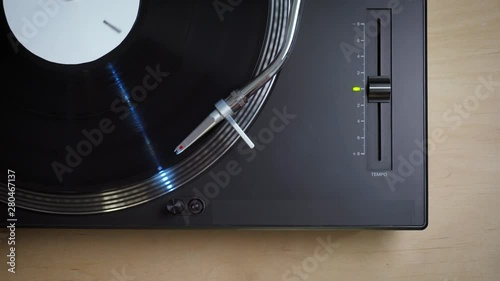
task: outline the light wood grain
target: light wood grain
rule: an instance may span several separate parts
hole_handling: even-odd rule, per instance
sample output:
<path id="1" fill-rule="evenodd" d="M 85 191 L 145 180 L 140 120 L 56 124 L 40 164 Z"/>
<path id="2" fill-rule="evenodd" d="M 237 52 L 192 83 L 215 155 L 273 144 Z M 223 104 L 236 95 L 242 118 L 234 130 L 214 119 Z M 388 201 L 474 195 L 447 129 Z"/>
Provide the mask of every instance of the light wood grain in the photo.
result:
<path id="1" fill-rule="evenodd" d="M 18 272 L 15 276 L 6 274 L 5 270 L 0 270 L 0 280 L 45 281 L 77 280 L 82 281 L 121 281 L 112 274 L 123 271 L 137 281 L 176 280 L 282 280 L 283 274 L 294 266 L 300 266 L 305 259 L 313 257 L 318 238 L 330 236 L 338 243 L 338 248 L 308 276 L 308 280 L 413 281 L 500 281 L 500 87 L 496 87 L 489 98 L 480 102 L 478 108 L 456 129 L 451 128 L 454 124 L 446 121 L 442 114 L 470 97 L 481 83 L 479 77 L 487 78 L 491 75 L 494 81 L 500 82 L 500 0 L 495 0 L 431 0 L 429 4 L 429 119 L 430 131 L 442 127 L 448 139 L 438 146 L 430 156 L 430 227 L 424 232 L 337 231 L 321 232 L 229 231 L 157 231 L 47 230 L 18 230 Z M 6 259 L 2 256 L 0 260 L 4 269 Z M 5 241 L 0 248 L 5 254 Z"/>

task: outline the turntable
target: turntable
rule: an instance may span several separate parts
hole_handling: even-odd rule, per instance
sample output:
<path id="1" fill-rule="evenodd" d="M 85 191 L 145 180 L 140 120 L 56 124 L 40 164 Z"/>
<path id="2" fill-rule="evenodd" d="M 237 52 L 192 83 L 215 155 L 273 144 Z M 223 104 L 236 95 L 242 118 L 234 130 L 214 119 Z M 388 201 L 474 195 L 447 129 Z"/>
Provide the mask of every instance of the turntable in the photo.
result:
<path id="1" fill-rule="evenodd" d="M 12 221 L 21 227 L 128 228 L 201 228 L 224 227 L 251 228 L 361 228 L 424 229 L 427 223 L 426 18 L 426 1 L 397 0 L 386 1 L 246 0 L 185 1 L 153 0 L 20 1 L 3 0 L 1 13 L 4 77 L 4 168 L 8 174 L 0 182 L 0 200 L 4 208 L 2 224 Z"/>

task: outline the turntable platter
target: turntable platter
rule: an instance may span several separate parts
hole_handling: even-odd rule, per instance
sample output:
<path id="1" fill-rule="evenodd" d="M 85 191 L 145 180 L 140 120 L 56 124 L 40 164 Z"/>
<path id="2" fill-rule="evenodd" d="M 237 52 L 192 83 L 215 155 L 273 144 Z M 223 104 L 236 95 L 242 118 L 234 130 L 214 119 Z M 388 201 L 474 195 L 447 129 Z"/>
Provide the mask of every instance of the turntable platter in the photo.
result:
<path id="1" fill-rule="evenodd" d="M 177 156 L 172 149 L 186 135 L 213 109 L 213 104 L 250 79 L 267 65 L 278 50 L 282 37 L 276 36 L 285 27 L 287 6 L 284 1 L 244 1 L 236 7 L 218 6 L 209 1 L 142 0 L 140 4 L 135 22 L 120 44 L 102 56 L 68 62 L 39 56 L 30 46 L 29 40 L 44 42 L 44 29 L 59 23 L 55 18 L 64 16 L 66 6 L 59 7 L 58 14 L 48 16 L 45 25 L 38 25 L 37 16 L 45 12 L 44 6 L 30 11 L 26 22 L 38 30 L 33 38 L 20 38 L 9 24 L 6 6 L 1 7 L 2 32 L 10 35 L 1 39 L 5 51 L 1 55 L 7 75 L 3 78 L 7 89 L 3 94 L 6 105 L 2 126 L 8 134 L 7 147 L 22 147 L 23 150 L 6 150 L 10 170 L 18 168 L 31 172 L 18 177 L 18 204 L 26 208 L 46 212 L 81 214 L 116 210 L 140 204 L 173 190 L 203 171 L 216 160 L 234 143 L 236 136 L 227 132 L 223 125 L 185 154 Z M 255 97 L 246 110 L 241 112 L 242 124 L 248 126 L 262 105 L 270 89 L 271 83 Z M 111 33 L 122 33 L 121 27 L 103 18 L 102 25 Z M 82 53 L 82 48 L 67 48 L 68 55 Z M 90 35 L 91 44 L 85 42 L 86 46 L 98 46 L 100 42 Z M 94 26 L 82 16 L 81 25 Z M 109 10 L 110 15 L 114 6 L 108 5 Z"/>

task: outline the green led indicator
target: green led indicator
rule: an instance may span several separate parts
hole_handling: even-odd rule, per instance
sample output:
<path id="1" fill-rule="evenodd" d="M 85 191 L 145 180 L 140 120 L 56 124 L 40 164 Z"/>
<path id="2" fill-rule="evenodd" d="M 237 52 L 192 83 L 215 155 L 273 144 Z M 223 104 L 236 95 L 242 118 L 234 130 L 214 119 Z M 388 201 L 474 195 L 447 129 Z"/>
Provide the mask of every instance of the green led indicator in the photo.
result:
<path id="1" fill-rule="evenodd" d="M 352 89 L 353 92 L 361 92 L 362 88 L 361 90 L 361 87 L 357 86 L 354 86 Z"/>

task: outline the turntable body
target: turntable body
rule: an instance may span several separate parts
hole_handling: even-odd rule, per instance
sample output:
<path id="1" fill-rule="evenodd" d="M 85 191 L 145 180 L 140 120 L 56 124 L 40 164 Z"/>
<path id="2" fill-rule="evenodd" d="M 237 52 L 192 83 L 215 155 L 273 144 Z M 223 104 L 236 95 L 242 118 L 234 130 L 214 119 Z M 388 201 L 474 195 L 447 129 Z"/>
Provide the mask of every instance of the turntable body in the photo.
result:
<path id="1" fill-rule="evenodd" d="M 206 228 L 219 227 L 252 228 L 361 228 L 422 229 L 427 226 L 426 1 L 305 1 L 300 20 L 299 32 L 291 55 L 279 74 L 255 94 L 234 118 L 256 146 L 251 150 L 228 123 L 221 123 L 183 154 L 176 155 L 173 148 L 213 110 L 216 102 L 260 73 L 272 62 L 282 46 L 290 7 L 288 1 L 244 1 L 236 6 L 219 6 L 203 1 L 165 1 L 143 0 L 134 26 L 119 47 L 92 62 L 64 65 L 41 59 L 8 36 L 2 40 L 11 50 L 4 60 L 13 68 L 11 80 L 22 74 L 35 78 L 32 83 L 17 84 L 16 92 L 7 99 L 9 120 L 2 120 L 14 132 L 7 153 L 7 169 L 16 170 L 19 227 L 133 228 Z M 111 34 L 121 27 L 103 23 Z M 9 27 L 3 17 L 3 31 L 9 35 Z M 441 136 L 431 136 L 430 141 L 439 142 Z M 0 200 L 8 202 L 3 190 Z"/>

